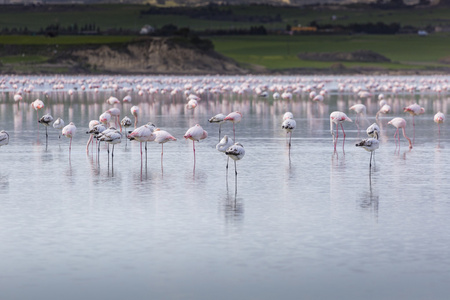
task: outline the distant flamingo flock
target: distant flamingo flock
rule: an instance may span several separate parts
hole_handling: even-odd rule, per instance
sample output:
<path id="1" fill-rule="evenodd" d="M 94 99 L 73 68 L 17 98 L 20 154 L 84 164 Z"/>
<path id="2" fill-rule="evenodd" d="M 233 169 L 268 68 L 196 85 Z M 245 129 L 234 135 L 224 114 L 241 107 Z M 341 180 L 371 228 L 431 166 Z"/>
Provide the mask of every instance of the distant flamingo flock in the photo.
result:
<path id="1" fill-rule="evenodd" d="M 106 91 L 113 93 L 126 93 L 122 100 L 114 96 L 105 99 L 104 102 L 112 106 L 86 125 L 89 136 L 86 146 L 86 153 L 97 142 L 97 152 L 100 152 L 100 142 L 107 144 L 108 156 L 114 157 L 114 147 L 124 139 L 140 143 L 141 164 L 143 160 L 143 144 L 147 153 L 147 142 L 155 142 L 161 145 L 161 168 L 163 168 L 164 143 L 177 141 L 177 137 L 149 122 L 139 126 L 140 106 L 131 104 L 136 96 L 141 102 L 145 96 L 155 97 L 164 95 L 170 99 L 185 98 L 185 110 L 195 110 L 206 100 L 225 95 L 232 97 L 253 97 L 273 101 L 294 101 L 298 99 L 309 101 L 315 110 L 320 110 L 325 106 L 330 92 L 325 86 L 334 84 L 334 93 L 352 95 L 355 103 L 345 111 L 332 111 L 329 116 L 334 154 L 338 151 L 339 130 L 342 132 L 342 151 L 347 136 L 344 130 L 344 122 L 353 122 L 359 131 L 363 125 L 370 125 L 366 131 L 368 137 L 355 144 L 371 153 L 369 165 L 371 167 L 373 154 L 380 146 L 379 138 L 382 130 L 380 116 L 392 113 L 392 103 L 386 95 L 394 96 L 398 94 L 414 95 L 424 93 L 446 96 L 449 89 L 447 77 L 431 77 L 414 80 L 408 78 L 386 79 L 387 77 L 371 77 L 359 80 L 354 78 L 342 78 L 337 80 L 316 78 L 304 80 L 300 77 L 277 77 L 267 82 L 258 77 L 156 77 L 156 79 L 136 78 L 97 77 L 87 78 L 38 77 L 34 79 L 4 76 L 0 81 L 1 102 L 5 102 L 6 95 L 16 103 L 24 102 L 23 95 L 42 90 L 44 100 L 36 99 L 29 104 L 35 110 L 38 124 L 44 124 L 46 132 L 46 143 L 48 143 L 48 127 L 52 126 L 69 139 L 69 158 L 71 151 L 73 138 L 77 132 L 77 126 L 69 119 L 67 126 L 61 115 L 54 117 L 48 112 L 39 117 L 39 111 L 45 111 L 45 102 L 51 102 L 53 93 L 67 93 L 69 98 L 88 90 L 93 92 Z M 236 141 L 236 126 L 244 117 L 242 110 L 225 113 L 219 112 L 205 121 L 218 125 L 218 142 L 216 149 L 225 154 L 234 161 L 236 174 L 236 162 L 244 158 L 245 152 L 242 143 Z M 398 115 L 386 123 L 396 128 L 394 136 L 396 149 L 400 150 L 400 131 L 409 144 L 409 149 L 413 149 L 415 133 L 415 118 L 425 113 L 425 108 L 420 106 L 416 101 L 411 101 L 410 105 L 403 107 L 403 113 L 410 113 L 413 130 L 413 141 L 406 133 L 406 120 Z M 182 137 L 192 142 L 194 171 L 196 162 L 196 143 L 209 137 L 200 124 L 193 124 Z M 292 136 L 297 126 L 292 111 L 286 111 L 280 120 L 280 131 L 285 130 L 289 151 L 293 145 Z M 375 98 L 378 102 L 379 109 L 373 116 L 376 123 L 370 124 L 366 103 L 370 105 Z M 432 119 L 437 123 L 439 135 L 446 116 L 439 110 Z M 233 139 L 228 135 L 221 136 L 223 123 L 233 123 Z M 3 129 L 0 133 L 0 146 L 8 145 L 10 134 Z M 120 120 L 122 112 L 116 105 L 131 105 L 129 111 L 134 121 L 126 115 Z M 354 121 L 346 113 L 355 115 Z M 133 131 L 128 129 L 134 125 Z"/>

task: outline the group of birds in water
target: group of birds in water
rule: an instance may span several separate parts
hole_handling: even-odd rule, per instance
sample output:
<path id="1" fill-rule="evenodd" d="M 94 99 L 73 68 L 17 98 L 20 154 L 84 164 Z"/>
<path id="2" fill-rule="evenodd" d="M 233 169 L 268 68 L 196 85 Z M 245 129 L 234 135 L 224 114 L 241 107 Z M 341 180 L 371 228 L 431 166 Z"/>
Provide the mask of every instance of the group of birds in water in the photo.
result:
<path id="1" fill-rule="evenodd" d="M 113 107 L 101 114 L 98 120 L 89 121 L 89 128 L 87 132 L 90 136 L 86 148 L 89 152 L 89 146 L 94 139 L 107 144 L 112 146 L 112 157 L 114 152 L 114 145 L 120 143 L 123 137 L 140 142 L 141 150 L 141 162 L 142 160 L 142 143 L 154 141 L 162 145 L 161 158 L 162 162 L 164 143 L 178 140 L 168 132 L 160 129 L 150 122 L 137 128 L 139 110 L 139 106 L 132 106 L 130 110 L 135 119 L 133 132 L 126 130 L 134 124 L 127 115 L 120 121 L 120 109 Z M 219 124 L 219 142 L 215 148 L 224 153 L 236 162 L 244 157 L 245 151 L 241 143 L 235 143 L 235 124 L 241 122 L 242 114 L 236 111 L 227 115 L 218 114 L 210 118 L 209 122 Z M 67 126 L 61 118 L 54 119 L 50 114 L 45 114 L 40 119 L 37 112 L 45 106 L 43 101 L 37 99 L 30 104 L 36 111 L 38 122 L 46 127 L 46 138 L 48 139 L 47 127 L 51 125 L 56 129 L 61 130 L 62 135 L 70 138 L 69 151 L 70 156 L 72 139 L 77 129 L 72 121 Z M 343 126 L 344 121 L 353 122 L 344 112 L 335 111 L 330 114 L 330 131 L 333 137 L 334 151 L 336 152 L 340 126 L 344 139 L 343 146 L 346 136 Z M 366 129 L 368 137 L 355 145 L 371 152 L 370 167 L 372 160 L 373 152 L 379 148 L 379 142 L 380 128 L 376 122 Z M 193 140 L 194 164 L 195 169 L 195 142 L 206 138 L 208 134 L 198 123 L 196 125 L 187 130 L 183 138 Z M 397 128 L 394 138 L 396 138 L 396 147 L 400 140 L 400 129 L 409 143 L 409 148 L 412 149 L 412 141 L 405 133 L 406 120 L 398 116 L 387 123 Z M 296 127 L 296 122 L 291 112 L 286 112 L 283 117 L 281 128 L 289 135 L 289 150 L 291 146 L 292 133 Z M 355 122 L 359 130 L 360 118 L 365 118 L 366 108 L 365 104 L 355 104 L 348 109 L 357 113 Z M 327 92 L 322 86 L 318 85 L 322 90 L 316 93 L 305 86 L 304 90 L 309 93 L 309 98 L 316 102 L 323 102 Z M 425 112 L 424 108 L 415 103 L 404 108 L 404 112 L 408 112 L 413 116 L 412 120 L 414 129 L 414 117 Z M 380 114 L 386 114 L 390 112 L 391 108 L 384 98 L 382 93 L 378 97 L 380 108 L 375 117 L 377 121 Z M 233 140 L 226 135 L 221 139 L 221 127 L 224 122 L 233 122 Z M 198 105 L 200 98 L 193 93 L 186 95 L 187 102 L 186 109 L 195 109 Z M 9 143 L 9 134 L 3 129 L 0 133 L 0 147 Z M 279 98 L 286 99 L 292 99 L 292 93 L 286 92 L 282 94 L 274 92 L 272 96 L 275 100 Z M 434 121 L 439 125 L 445 121 L 445 115 L 439 111 L 434 117 Z M 258 97 L 268 98 L 269 92 L 256 89 Z M 109 97 L 106 102 L 113 105 L 121 102 L 115 97 Z M 367 91 L 359 91 L 358 96 L 362 98 L 370 96 Z M 14 98 L 15 103 L 22 100 L 20 93 L 15 93 Z M 124 103 L 131 102 L 131 96 L 127 95 L 122 99 Z M 344 85 L 339 83 L 338 92 L 344 91 Z M 111 118 L 115 124 L 110 126 Z M 337 126 L 335 132 L 332 124 Z M 73 94 L 73 90 L 69 90 L 69 94 Z M 125 127 L 125 135 L 121 129 Z M 97 149 L 100 150 L 100 142 Z"/>
<path id="2" fill-rule="evenodd" d="M 157 127 L 151 122 L 141 126 L 137 126 L 138 122 L 139 106 L 132 106 L 130 110 L 135 119 L 134 122 L 134 130 L 126 131 L 133 124 L 131 119 L 127 115 L 120 121 L 120 109 L 115 107 L 109 109 L 100 115 L 98 120 L 91 120 L 89 123 L 89 128 L 87 132 L 90 136 L 86 146 L 87 153 L 89 153 L 89 147 L 95 138 L 98 143 L 98 152 L 100 152 L 100 143 L 105 142 L 108 146 L 108 159 L 110 151 L 109 145 L 112 145 L 111 157 L 114 158 L 114 145 L 121 143 L 124 134 L 127 140 L 140 142 L 141 164 L 143 152 L 141 144 L 145 143 L 145 151 L 147 151 L 147 142 L 156 142 L 162 146 L 161 151 L 161 168 L 163 165 L 163 156 L 164 144 L 170 141 L 178 140 L 168 132 Z M 237 175 L 236 161 L 241 160 L 245 154 L 244 146 L 238 142 L 234 143 L 235 137 L 235 124 L 241 121 L 242 115 L 238 110 L 227 115 L 222 114 L 218 114 L 208 120 L 209 122 L 219 124 L 219 137 L 220 141 L 216 147 L 217 150 L 224 153 L 228 156 L 226 168 L 228 169 L 228 162 L 229 158 L 233 158 L 235 165 L 235 172 Z M 69 156 L 70 158 L 72 140 L 78 129 L 72 121 L 66 126 L 63 119 L 59 117 L 54 121 L 53 116 L 48 113 L 39 118 L 38 113 L 37 114 L 38 123 L 44 125 L 46 130 L 46 142 L 48 142 L 48 132 L 47 128 L 52 125 L 54 129 L 61 130 L 61 135 L 70 139 L 69 148 Z M 195 142 L 198 142 L 208 137 L 207 131 L 203 129 L 201 125 L 197 124 L 185 131 L 184 138 L 193 141 L 194 164 L 195 170 Z M 221 125 L 225 122 L 229 122 L 233 123 L 233 140 L 226 135 L 220 139 L 221 131 Z M 9 144 L 9 134 L 3 130 L 0 133 L 0 146 Z M 44 104 L 42 100 L 37 99 L 30 104 L 37 112 L 43 108 Z M 111 97 L 106 101 L 111 104 L 119 102 L 118 98 Z"/>

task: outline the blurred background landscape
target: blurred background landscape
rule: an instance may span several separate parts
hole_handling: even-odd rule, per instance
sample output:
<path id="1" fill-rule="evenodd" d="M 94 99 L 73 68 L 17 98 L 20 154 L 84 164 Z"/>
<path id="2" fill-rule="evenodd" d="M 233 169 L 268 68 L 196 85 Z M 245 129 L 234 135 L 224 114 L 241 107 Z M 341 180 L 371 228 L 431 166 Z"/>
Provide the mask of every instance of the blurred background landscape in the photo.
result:
<path id="1" fill-rule="evenodd" d="M 423 74 L 450 73 L 450 6 L 448 1 L 332 1 L 207 1 L 119 1 L 106 3 L 102 1 L 24 1 L 0 0 L 0 73 L 33 74 L 57 73 L 76 74 L 80 73 L 159 74 L 279 74 Z"/>

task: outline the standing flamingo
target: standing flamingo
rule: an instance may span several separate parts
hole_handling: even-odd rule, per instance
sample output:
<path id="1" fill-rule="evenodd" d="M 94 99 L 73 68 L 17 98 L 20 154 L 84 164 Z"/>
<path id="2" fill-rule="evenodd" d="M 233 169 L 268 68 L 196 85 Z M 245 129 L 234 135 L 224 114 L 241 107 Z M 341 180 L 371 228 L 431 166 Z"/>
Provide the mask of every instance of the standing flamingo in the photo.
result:
<path id="1" fill-rule="evenodd" d="M 105 127 L 109 127 L 110 125 L 111 114 L 107 111 L 103 113 L 99 116 L 99 120 Z"/>
<path id="2" fill-rule="evenodd" d="M 378 138 L 380 130 L 379 126 L 375 123 L 372 124 L 372 125 L 367 128 L 366 132 L 370 138 L 366 139 L 365 139 L 355 145 L 358 147 L 361 147 L 367 151 L 371 152 L 369 167 L 371 167 L 372 157 L 374 155 L 374 151 L 379 148 L 379 143 Z"/>
<path id="3" fill-rule="evenodd" d="M 296 122 L 293 118 L 293 117 L 292 113 L 288 112 L 284 114 L 284 120 L 281 127 L 286 130 L 286 134 L 289 134 L 289 147 L 291 146 L 291 142 L 292 132 L 296 127 Z"/>
<path id="4" fill-rule="evenodd" d="M 9 136 L 8 132 L 4 131 L 6 130 L 1 130 L 0 133 L 0 146 L 3 146 L 8 144 L 9 142 Z"/>
<path id="5" fill-rule="evenodd" d="M 112 160 L 114 156 L 114 145 L 120 143 L 121 143 L 122 133 L 121 135 L 120 131 L 113 127 L 112 127 L 110 128 L 109 128 L 108 132 L 104 131 L 100 138 L 99 136 L 99 141 L 103 141 L 107 143 L 108 145 L 108 160 L 109 158 L 109 145 L 111 144 L 113 145 L 111 154 Z"/>
<path id="6" fill-rule="evenodd" d="M 89 153 L 89 146 L 93 139 L 94 135 L 93 131 L 95 126 L 99 125 L 101 123 L 97 120 L 91 120 L 89 123 L 89 130 L 85 133 L 90 134 L 90 136 L 86 146 L 86 152 Z"/>
<path id="7" fill-rule="evenodd" d="M 196 124 L 196 125 L 188 129 L 184 136 L 185 139 L 191 139 L 193 142 L 194 163 L 194 170 L 195 168 L 196 161 L 195 152 L 195 141 L 199 142 L 201 140 L 207 138 L 208 134 L 199 124 Z"/>
<path id="8" fill-rule="evenodd" d="M 163 169 L 163 149 L 164 143 L 171 141 L 175 141 L 178 140 L 169 133 L 167 131 L 161 130 L 158 128 L 154 130 L 155 139 L 154 141 L 160 144 L 161 144 L 162 148 L 161 149 L 161 169 Z"/>
<path id="9" fill-rule="evenodd" d="M 38 99 L 37 99 L 31 103 L 31 105 L 36 111 L 37 120 L 39 120 L 38 111 L 42 109 L 44 106 L 44 104 L 42 100 Z"/>
<path id="10" fill-rule="evenodd" d="M 125 131 L 127 135 L 127 131 L 128 127 L 130 127 L 132 123 L 131 119 L 127 116 L 125 116 L 121 121 L 121 126 L 125 128 Z M 127 140 L 126 138 L 126 142 L 127 144 Z"/>
<path id="11" fill-rule="evenodd" d="M 340 123 L 344 138 L 343 139 L 343 148 L 344 150 L 345 139 L 346 135 L 342 124 L 345 121 L 352 122 L 352 120 L 344 113 L 339 111 L 335 111 L 330 114 L 330 131 L 333 137 L 334 147 L 334 152 L 336 152 L 336 148 L 338 137 L 338 129 Z M 334 134 L 333 127 L 333 123 L 336 124 L 336 137 Z"/>
<path id="12" fill-rule="evenodd" d="M 210 118 L 208 121 L 211 123 L 219 124 L 219 142 L 221 139 L 221 127 L 223 122 L 225 122 L 225 115 L 221 113 L 218 114 Z"/>
<path id="13" fill-rule="evenodd" d="M 138 120 L 139 107 L 135 106 L 132 106 L 130 110 L 135 119 L 134 126 L 135 130 L 137 128 Z"/>
<path id="14" fill-rule="evenodd" d="M 435 121 L 438 125 L 438 129 L 439 133 L 440 136 L 440 124 L 442 124 L 445 120 L 445 115 L 441 112 L 439 112 L 435 114 L 434 119 L 434 123 Z"/>
<path id="15" fill-rule="evenodd" d="M 53 124 L 53 128 L 57 129 L 58 130 L 62 130 L 62 127 L 63 129 L 65 125 L 64 120 L 59 117 L 58 117 L 56 121 Z M 59 140 L 61 136 L 61 135 L 60 133 L 59 136 Z"/>
<path id="16" fill-rule="evenodd" d="M 71 150 L 72 139 L 75 134 L 77 129 L 73 122 L 70 122 L 69 124 L 62 129 L 62 135 L 68 137 L 66 138 L 70 138 L 69 151 L 69 156 L 70 158 Z"/>
<path id="17" fill-rule="evenodd" d="M 240 122 L 242 118 L 242 112 L 241 114 L 238 110 L 227 115 L 224 120 L 227 121 L 232 122 L 233 124 L 233 138 L 235 141 L 235 124 Z"/>
<path id="18" fill-rule="evenodd" d="M 116 118 L 115 123 L 116 128 L 118 125 L 120 128 L 120 132 L 122 132 L 122 126 L 120 120 L 120 109 L 116 108 L 112 108 L 106 111 L 106 112 L 110 114 L 111 116 Z"/>
<path id="19" fill-rule="evenodd" d="M 415 121 L 414 117 L 419 115 L 425 113 L 425 109 L 416 103 L 414 103 L 404 108 L 404 112 L 408 112 L 412 116 L 413 128 L 413 142 L 415 139 Z"/>
<path id="20" fill-rule="evenodd" d="M 376 114 L 376 120 L 378 120 L 378 117 L 380 113 L 384 114 L 388 114 L 391 110 L 390 104 L 389 106 L 384 99 L 379 102 L 380 109 Z M 380 95 L 382 95 L 381 93 Z"/>
<path id="21" fill-rule="evenodd" d="M 225 152 L 226 155 L 230 157 L 234 160 L 235 168 L 235 174 L 237 177 L 237 173 L 236 162 L 237 160 L 241 160 L 244 157 L 245 153 L 244 147 L 239 143 L 235 143 L 235 144 L 228 148 Z"/>
<path id="22" fill-rule="evenodd" d="M 135 140 L 139 142 L 140 142 L 141 164 L 142 162 L 142 143 L 144 142 L 146 143 L 150 141 L 154 141 L 156 137 L 153 133 L 155 129 L 155 125 L 149 123 L 135 129 L 129 134 L 128 134 L 127 138 L 131 140 Z M 146 148 L 146 158 L 147 156 L 147 146 Z"/>
<path id="23" fill-rule="evenodd" d="M 403 136 L 408 140 L 409 144 L 409 149 L 412 149 L 412 144 L 410 138 L 406 136 L 405 129 L 406 125 L 406 121 L 403 118 L 397 117 L 388 122 L 388 124 L 392 125 L 397 128 L 395 135 L 394 133 L 394 137 L 395 139 L 397 135 L 398 141 L 396 139 L 396 148 L 397 146 L 397 141 L 400 149 L 400 144 L 399 129 L 402 128 Z"/>
<path id="24" fill-rule="evenodd" d="M 358 135 L 359 134 L 360 128 L 360 119 L 363 118 L 368 122 L 366 115 L 366 106 L 363 104 L 356 104 L 352 106 L 348 109 L 355 111 L 356 115 L 356 118 L 355 123 L 357 127 L 358 131 Z"/>
<path id="25" fill-rule="evenodd" d="M 224 135 L 224 136 L 218 144 L 216 145 L 216 149 L 221 152 L 225 153 L 227 149 L 231 147 L 234 143 L 233 140 L 226 135 Z M 228 170 L 229 156 L 227 156 L 227 163 L 226 168 L 228 172 Z"/>
<path id="26" fill-rule="evenodd" d="M 46 132 L 46 143 L 48 140 L 48 129 L 47 129 L 50 124 L 53 120 L 53 117 L 49 114 L 45 114 L 37 121 L 40 123 L 41 123 L 45 126 Z"/>

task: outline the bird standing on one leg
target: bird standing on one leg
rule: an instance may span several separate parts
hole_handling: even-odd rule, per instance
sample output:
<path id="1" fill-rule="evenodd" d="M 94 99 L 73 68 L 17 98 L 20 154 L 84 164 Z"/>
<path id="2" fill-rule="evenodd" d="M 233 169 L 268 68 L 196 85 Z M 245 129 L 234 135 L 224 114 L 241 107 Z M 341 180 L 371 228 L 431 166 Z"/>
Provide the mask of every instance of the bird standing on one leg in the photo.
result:
<path id="1" fill-rule="evenodd" d="M 232 158 L 234 160 L 235 168 L 235 174 L 237 177 L 237 174 L 236 161 L 240 160 L 244 157 L 245 153 L 245 150 L 241 143 L 235 143 L 235 144 L 228 148 L 225 152 L 225 154 Z"/>

